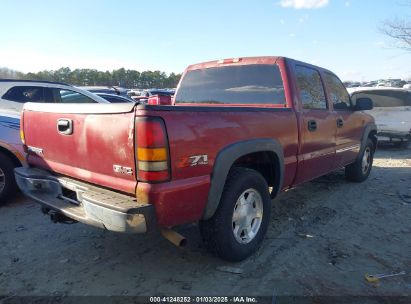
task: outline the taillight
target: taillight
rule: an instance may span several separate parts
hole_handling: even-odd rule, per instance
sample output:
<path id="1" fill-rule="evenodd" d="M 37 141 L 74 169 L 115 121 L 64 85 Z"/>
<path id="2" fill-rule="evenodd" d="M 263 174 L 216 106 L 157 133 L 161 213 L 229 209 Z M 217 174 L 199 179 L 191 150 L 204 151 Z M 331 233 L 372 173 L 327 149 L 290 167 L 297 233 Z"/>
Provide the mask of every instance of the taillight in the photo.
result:
<path id="1" fill-rule="evenodd" d="M 171 105 L 172 103 L 172 99 L 170 95 L 154 95 L 149 97 L 147 103 L 150 105 Z"/>
<path id="2" fill-rule="evenodd" d="M 170 176 L 169 156 L 168 149 L 168 141 L 164 122 L 160 118 L 147 117 L 143 118 L 137 118 L 136 125 L 136 149 L 137 171 L 137 177 L 139 181 L 150 182 L 160 182 L 169 180 Z"/>
<path id="3" fill-rule="evenodd" d="M 23 124 L 24 122 L 24 110 L 21 114 L 20 121 L 20 138 L 23 144 L 24 145 L 25 145 L 25 141 L 24 128 Z"/>

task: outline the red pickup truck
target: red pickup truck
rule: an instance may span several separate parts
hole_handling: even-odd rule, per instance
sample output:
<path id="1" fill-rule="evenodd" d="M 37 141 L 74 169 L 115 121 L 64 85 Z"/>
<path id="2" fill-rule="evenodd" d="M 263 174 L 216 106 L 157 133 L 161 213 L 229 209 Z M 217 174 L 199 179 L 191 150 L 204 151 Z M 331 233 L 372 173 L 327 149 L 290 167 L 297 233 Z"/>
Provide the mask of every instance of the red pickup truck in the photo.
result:
<path id="1" fill-rule="evenodd" d="M 172 103 L 167 105 L 163 97 L 160 105 L 108 104 L 91 105 L 87 104 L 26 104 L 22 115 L 21 136 L 28 152 L 29 167 L 17 168 L 15 172 L 17 182 L 24 194 L 43 205 L 42 211 L 51 215 L 54 221 L 77 221 L 113 231 L 136 233 L 144 233 L 153 229 L 168 228 L 186 223 L 199 222 L 202 238 L 209 249 L 222 258 L 233 261 L 243 260 L 254 252 L 263 239 L 270 221 L 271 200 L 281 191 L 344 167 L 348 179 L 357 182 L 365 180 L 370 173 L 377 140 L 374 119 L 362 111 L 372 108 L 372 100 L 365 98 L 352 100 L 340 80 L 331 71 L 284 57 L 254 57 L 221 60 L 192 65 L 185 70 Z"/>

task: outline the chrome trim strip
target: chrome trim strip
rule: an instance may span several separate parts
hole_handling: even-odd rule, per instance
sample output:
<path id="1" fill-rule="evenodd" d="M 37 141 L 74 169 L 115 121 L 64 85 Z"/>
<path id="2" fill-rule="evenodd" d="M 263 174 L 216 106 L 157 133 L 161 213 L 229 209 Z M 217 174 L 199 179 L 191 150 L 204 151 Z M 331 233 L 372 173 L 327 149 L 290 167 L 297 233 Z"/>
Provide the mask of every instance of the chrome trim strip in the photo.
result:
<path id="1" fill-rule="evenodd" d="M 351 150 L 360 149 L 360 145 L 359 144 L 355 144 L 357 145 L 354 145 L 344 148 L 336 150 L 336 153 L 340 153 L 345 152 Z"/>

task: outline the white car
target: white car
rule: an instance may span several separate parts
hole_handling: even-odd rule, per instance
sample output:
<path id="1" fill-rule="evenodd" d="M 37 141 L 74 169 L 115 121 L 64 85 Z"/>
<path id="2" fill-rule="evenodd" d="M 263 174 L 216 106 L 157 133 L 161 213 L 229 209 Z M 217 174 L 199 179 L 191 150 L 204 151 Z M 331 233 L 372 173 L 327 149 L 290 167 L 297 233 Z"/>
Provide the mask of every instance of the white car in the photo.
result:
<path id="1" fill-rule="evenodd" d="M 378 141 L 384 141 L 397 142 L 407 147 L 411 140 L 411 91 L 406 89 L 400 88 L 378 87 L 358 87 L 348 89 L 354 104 L 357 98 L 367 97 L 372 99 L 374 108 L 367 112 L 375 118 L 378 130 Z"/>
<path id="2" fill-rule="evenodd" d="M 109 103 L 108 101 L 94 94 L 67 84 L 55 82 L 23 80 L 14 80 L 0 79 L 0 110 L 5 110 L 18 113 L 22 110 L 24 103 L 28 102 L 49 103 Z"/>

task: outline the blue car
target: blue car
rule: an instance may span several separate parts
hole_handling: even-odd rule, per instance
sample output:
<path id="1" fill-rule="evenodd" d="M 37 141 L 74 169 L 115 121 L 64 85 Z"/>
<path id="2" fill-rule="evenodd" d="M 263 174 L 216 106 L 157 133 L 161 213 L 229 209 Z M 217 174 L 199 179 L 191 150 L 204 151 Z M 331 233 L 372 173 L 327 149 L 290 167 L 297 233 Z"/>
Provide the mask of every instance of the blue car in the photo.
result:
<path id="1" fill-rule="evenodd" d="M 18 113 L 8 112 L 4 111 L 0 113 L 0 205 L 5 203 L 8 199 L 17 192 L 17 187 L 14 176 L 14 168 L 21 166 L 26 165 L 24 148 L 19 135 L 20 125 L 20 117 Z"/>

